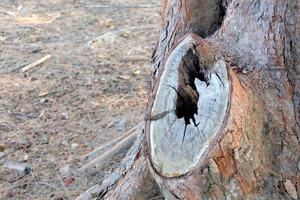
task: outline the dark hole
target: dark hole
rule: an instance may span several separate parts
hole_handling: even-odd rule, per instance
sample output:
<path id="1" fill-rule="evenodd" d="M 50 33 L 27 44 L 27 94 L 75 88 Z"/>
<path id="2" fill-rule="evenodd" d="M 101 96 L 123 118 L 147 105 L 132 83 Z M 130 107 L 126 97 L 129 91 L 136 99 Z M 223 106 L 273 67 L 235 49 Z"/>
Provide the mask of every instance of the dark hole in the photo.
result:
<path id="1" fill-rule="evenodd" d="M 179 71 L 180 69 L 179 76 L 179 86 L 177 90 L 177 94 L 178 94 L 176 102 L 176 106 L 175 110 L 178 118 L 184 118 L 186 125 L 190 124 L 190 120 L 192 120 L 195 126 L 196 124 L 194 116 L 198 114 L 198 108 L 197 104 L 199 97 L 195 83 L 196 78 L 204 82 L 208 85 L 209 81 L 205 72 L 202 66 L 200 66 L 199 59 L 199 55 L 196 50 L 192 48 L 188 50 L 186 54 L 183 58 L 180 64 Z"/>
<path id="2" fill-rule="evenodd" d="M 175 112 L 178 119 L 183 118 L 185 122 L 185 127 L 183 135 L 182 144 L 183 144 L 185 136 L 186 128 L 192 121 L 193 124 L 197 129 L 199 133 L 198 126 L 194 116 L 198 114 L 198 107 L 197 102 L 198 104 L 199 94 L 197 88 L 195 84 L 195 80 L 196 78 L 205 83 L 209 86 L 209 72 L 206 71 L 201 63 L 200 56 L 195 48 L 190 48 L 183 57 L 182 61 L 180 62 L 179 71 L 179 83 L 178 88 L 170 87 L 176 91 L 177 95 L 175 106 Z M 201 135 L 205 137 L 203 133 Z"/>
<path id="3" fill-rule="evenodd" d="M 192 22 L 190 27 L 191 31 L 199 35 L 204 38 L 211 35 L 217 31 L 220 27 L 222 24 L 224 17 L 226 13 L 226 9 L 225 5 L 222 4 L 223 0 L 210 0 L 208 4 L 208 0 L 199 0 L 195 6 L 197 7 L 197 13 L 195 13 L 195 16 Z"/>

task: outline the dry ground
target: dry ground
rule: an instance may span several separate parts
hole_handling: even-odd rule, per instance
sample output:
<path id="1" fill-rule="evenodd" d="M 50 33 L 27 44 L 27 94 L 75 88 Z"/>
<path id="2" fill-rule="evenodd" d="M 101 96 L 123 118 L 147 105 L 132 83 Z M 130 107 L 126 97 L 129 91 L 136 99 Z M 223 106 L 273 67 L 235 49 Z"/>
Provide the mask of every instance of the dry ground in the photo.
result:
<path id="1" fill-rule="evenodd" d="M 107 142 L 133 127 L 143 118 L 150 78 L 150 56 L 158 36 L 160 0 L 39 0 L 0 0 L 0 199 L 73 199 L 90 186 L 100 181 L 104 172 L 94 176 L 87 176 L 74 173 L 82 164 L 80 158 L 98 146 Z M 32 172 L 25 176 L 6 168 L 3 163 L 8 160 L 25 163 L 32 168 Z M 24 73 L 20 70 L 25 66 L 49 54 L 53 57 L 42 64 Z"/>

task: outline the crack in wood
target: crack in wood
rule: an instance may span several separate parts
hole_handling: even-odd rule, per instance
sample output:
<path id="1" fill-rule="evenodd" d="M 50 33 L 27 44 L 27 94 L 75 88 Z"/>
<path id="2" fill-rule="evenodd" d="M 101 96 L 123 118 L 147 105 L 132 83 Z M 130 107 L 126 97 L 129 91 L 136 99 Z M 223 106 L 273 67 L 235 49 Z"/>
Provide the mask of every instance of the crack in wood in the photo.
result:
<path id="1" fill-rule="evenodd" d="M 196 123 L 194 115 L 198 115 L 198 109 L 197 102 L 198 104 L 199 94 L 197 88 L 195 84 L 195 80 L 196 78 L 203 82 L 205 82 L 207 86 L 210 84 L 210 78 L 211 76 L 209 70 L 205 70 L 213 67 L 211 66 L 204 66 L 204 62 L 200 62 L 200 56 L 196 49 L 196 45 L 194 44 L 186 53 L 183 57 L 179 68 L 180 72 L 178 89 L 168 84 L 166 85 L 173 89 L 177 93 L 177 97 L 175 105 L 176 105 L 175 111 L 177 118 L 184 118 L 185 124 L 181 146 L 182 147 L 185 137 L 187 125 L 188 126 L 191 120 L 200 135 L 202 134 L 203 138 L 206 139 L 205 134 L 199 130 L 198 125 L 200 122 Z M 218 74 L 218 77 L 224 86 L 224 84 Z M 208 64 L 213 64 L 212 62 Z"/>
<path id="2" fill-rule="evenodd" d="M 180 41 L 176 47 L 170 53 L 158 80 L 155 84 L 152 104 L 148 113 L 145 118 L 147 124 L 149 124 L 150 138 L 151 158 L 155 168 L 160 174 L 169 177 L 179 176 L 185 173 L 192 167 L 197 164 L 218 132 L 223 122 L 227 109 L 227 104 L 229 97 L 229 86 L 226 65 L 223 60 L 216 60 L 216 56 L 217 51 L 207 42 L 198 36 L 191 34 Z M 179 162 L 184 164 L 179 165 Z"/>

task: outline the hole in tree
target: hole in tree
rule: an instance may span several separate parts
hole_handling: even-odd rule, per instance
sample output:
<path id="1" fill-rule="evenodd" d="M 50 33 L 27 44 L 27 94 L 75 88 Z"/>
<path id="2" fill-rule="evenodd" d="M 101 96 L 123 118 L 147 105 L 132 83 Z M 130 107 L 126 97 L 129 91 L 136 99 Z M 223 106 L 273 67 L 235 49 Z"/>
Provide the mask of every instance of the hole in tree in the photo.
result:
<path id="1" fill-rule="evenodd" d="M 219 29 L 222 24 L 224 17 L 226 13 L 226 8 L 222 0 L 200 0 L 196 1 L 193 2 L 195 2 L 193 6 L 194 6 L 196 11 L 194 14 L 193 19 L 190 25 L 190 31 L 195 33 L 199 35 L 204 38 L 214 33 Z"/>
<path id="2" fill-rule="evenodd" d="M 186 127 L 192 123 L 198 129 L 198 125 L 194 116 L 198 114 L 198 106 L 199 94 L 195 83 L 195 79 L 198 79 L 203 82 L 208 86 L 210 82 L 210 71 L 206 70 L 205 65 L 202 60 L 197 50 L 195 45 L 194 47 L 190 48 L 183 57 L 180 63 L 179 70 L 179 81 L 178 88 L 170 87 L 176 91 L 177 95 L 175 102 L 175 111 L 177 119 L 183 118 L 185 122 L 185 126 L 182 143 L 183 144 L 185 136 Z M 204 134 L 201 135 L 205 138 Z M 199 134 L 201 132 L 198 130 Z"/>

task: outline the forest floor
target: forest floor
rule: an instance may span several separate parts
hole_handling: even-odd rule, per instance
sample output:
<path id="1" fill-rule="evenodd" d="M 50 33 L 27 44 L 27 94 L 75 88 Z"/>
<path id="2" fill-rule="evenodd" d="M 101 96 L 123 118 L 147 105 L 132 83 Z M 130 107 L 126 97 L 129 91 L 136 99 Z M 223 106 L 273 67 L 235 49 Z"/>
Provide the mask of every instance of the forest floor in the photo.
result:
<path id="1" fill-rule="evenodd" d="M 86 189 L 95 184 L 100 183 L 103 175 L 109 171 L 110 167 L 95 175 L 76 172 L 83 164 L 82 157 L 97 147 L 110 141 L 135 126 L 144 116 L 150 81 L 150 57 L 158 37 L 158 31 L 160 19 L 160 1 L 156 0 L 48 0 L 41 1 L 33 0 L 25 1 L 17 0 L 0 0 L 0 199 L 74 199 Z M 7 162 L 12 162 L 25 164 L 33 170 L 26 175 L 7 167 Z M 24 67 L 46 56 L 49 59 L 25 72 Z"/>

